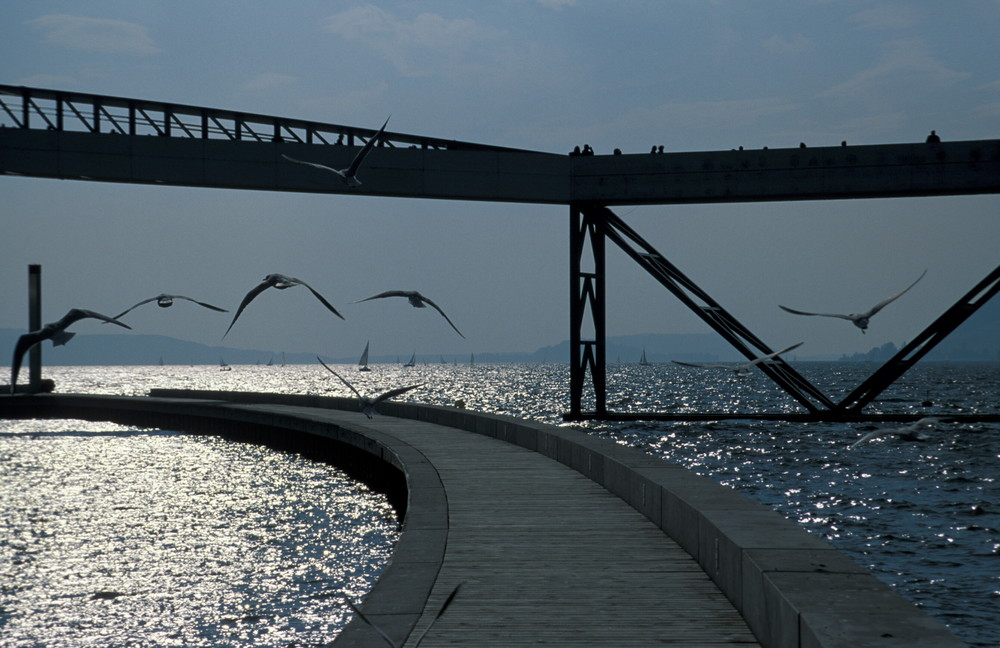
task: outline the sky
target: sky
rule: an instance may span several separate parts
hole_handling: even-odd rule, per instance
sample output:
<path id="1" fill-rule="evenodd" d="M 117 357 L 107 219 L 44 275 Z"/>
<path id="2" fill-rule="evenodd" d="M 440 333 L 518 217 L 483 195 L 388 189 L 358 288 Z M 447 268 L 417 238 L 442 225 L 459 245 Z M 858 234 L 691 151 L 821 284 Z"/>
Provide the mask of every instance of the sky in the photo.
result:
<path id="1" fill-rule="evenodd" d="M 391 113 L 394 132 L 561 153 L 587 142 L 599 153 L 639 153 L 661 143 L 668 152 L 747 148 L 922 142 L 932 128 L 946 141 L 1000 138 L 1000 2 L 778 0 L 752 3 L 735 0 L 428 0 L 423 2 L 174 0 L 71 1 L 13 0 L 0 4 L 0 82 L 218 108 L 374 128 Z M 304 288 L 265 291 L 247 308 L 224 341 L 227 346 L 339 356 L 358 354 L 370 339 L 373 355 L 533 351 L 569 338 L 568 207 L 112 184 L 0 176 L 0 329 L 27 327 L 27 265 L 43 266 L 43 321 L 52 321 L 74 306 L 112 315 L 159 293 L 181 294 L 235 311 L 244 294 L 272 272 L 299 277 L 328 298 L 347 320 L 336 319 Z M 617 213 L 703 289 L 775 350 L 802 341 L 799 356 L 858 353 L 890 341 L 901 346 L 998 265 L 1000 197 L 989 196 L 623 208 Z M 616 249 L 608 248 L 608 335 L 712 332 Z M 164 335 L 218 345 L 231 317 L 180 301 L 170 309 L 142 306 L 125 318 L 137 333 Z M 913 282 L 926 269 L 925 278 L 873 319 L 867 335 L 843 320 L 788 315 L 777 306 L 842 313 L 863 311 Z M 467 337 L 461 339 L 435 311 L 412 309 L 402 298 L 352 304 L 381 291 L 418 290 L 438 303 Z M 109 327 L 90 320 L 73 326 L 78 333 L 107 333 Z"/>

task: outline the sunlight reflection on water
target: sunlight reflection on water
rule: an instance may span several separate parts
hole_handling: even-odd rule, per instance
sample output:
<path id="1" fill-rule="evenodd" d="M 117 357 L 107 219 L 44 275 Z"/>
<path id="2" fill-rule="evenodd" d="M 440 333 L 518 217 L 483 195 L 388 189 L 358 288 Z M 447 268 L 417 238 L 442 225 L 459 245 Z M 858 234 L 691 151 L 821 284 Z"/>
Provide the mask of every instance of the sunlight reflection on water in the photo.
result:
<path id="1" fill-rule="evenodd" d="M 136 431 L 109 424 L 53 421 L 0 422 L 0 448 L 6 476 L 0 486 L 6 519 L 0 529 L 0 556 L 4 583 L 0 599 L 3 646 L 223 646 L 316 644 L 331 640 L 346 621 L 340 593 L 357 596 L 367 592 L 388 560 L 398 534 L 395 514 L 384 497 L 366 489 L 333 467 L 255 445 L 156 431 Z"/>
<path id="2" fill-rule="evenodd" d="M 425 383 L 403 399 L 443 406 L 462 400 L 469 409 L 510 415 L 580 429 L 678 463 L 757 498 L 840 548 L 914 602 L 949 624 L 957 635 L 974 646 L 991 646 L 1000 629 L 1000 482 L 1000 425 L 941 423 L 924 444 L 879 440 L 849 452 L 846 448 L 864 433 L 864 425 L 738 421 L 683 423 L 647 422 L 566 424 L 561 417 L 568 408 L 568 365 L 427 364 L 410 368 L 376 364 L 368 374 L 348 365 L 333 365 L 363 393 L 373 395 L 401 385 Z M 188 614 L 174 630 L 145 630 L 142 645 L 175 645 L 177 627 L 200 627 L 240 646 L 325 623 L 332 634 L 345 613 L 330 593 L 341 587 L 356 595 L 365 592 L 371 568 L 355 566 L 349 575 L 336 572 L 344 558 L 330 557 L 329 575 L 312 577 L 327 556 L 298 555 L 301 548 L 336 545 L 326 527 L 343 523 L 345 537 L 370 539 L 377 565 L 394 541 L 382 499 L 359 509 L 357 523 L 332 494 L 326 508 L 302 519 L 295 512 L 302 501 L 318 507 L 315 480 L 307 492 L 292 483 L 254 504 L 276 506 L 252 518 L 265 530 L 253 537 L 236 522 L 226 533 L 215 532 L 238 549 L 218 549 L 218 556 L 260 555 L 272 561 L 266 584 L 254 585 L 245 566 L 231 592 L 183 613 L 176 611 L 179 599 L 159 591 L 160 610 L 150 620 Z M 668 364 L 620 365 L 608 366 L 608 404 L 613 411 L 800 411 L 796 404 L 761 374 L 738 378 L 731 373 L 685 369 Z M 46 370 L 59 391 L 143 395 L 151 388 L 213 389 L 349 396 L 347 389 L 318 365 L 236 366 L 226 373 L 213 366 L 117 367 L 51 367 Z M 916 365 L 870 407 L 870 411 L 921 412 L 942 417 L 961 412 L 1000 412 L 1000 364 L 946 365 Z M 876 367 L 859 363 L 799 363 L 795 367 L 836 401 L 864 380 Z M 171 568 L 180 588 L 192 592 L 216 592 L 219 580 L 200 586 L 191 579 L 219 567 L 189 545 L 175 544 L 188 561 Z M 98 613 L 123 609 L 141 597 L 87 600 L 85 591 L 79 600 Z M 218 452 L 209 440 L 153 433 L 136 434 L 162 444 L 168 437 Z M 298 525 L 317 535 L 313 543 L 274 540 Z M 53 432 L 54 421 L 17 422 L 22 434 Z M 114 425 L 77 422 L 75 430 L 130 433 Z M 248 466 L 268 466 L 276 452 L 244 457 Z M 35 537 L 22 519 L 16 542 Z M 326 482 L 330 468 L 309 463 Z M 384 525 L 366 522 L 361 510 L 368 510 Z M 110 628 L 99 614 L 85 623 Z M 263 611 L 249 602 L 262 600 L 275 605 Z M 178 499 L 169 490 L 155 491 L 160 499 Z M 232 457 L 252 449 L 232 444 Z M 280 594 L 270 588 L 271 581 L 286 583 Z M 360 555 L 354 565 L 367 565 L 370 558 Z M 241 492 L 264 487 L 250 482 Z M 97 581 L 89 589 L 114 586 Z M 63 439 L 69 448 L 80 436 Z M 263 545 L 251 550 L 245 543 L 252 541 Z M 193 503 L 194 529 L 200 523 Z M 277 527 L 265 526 L 272 515 Z"/>

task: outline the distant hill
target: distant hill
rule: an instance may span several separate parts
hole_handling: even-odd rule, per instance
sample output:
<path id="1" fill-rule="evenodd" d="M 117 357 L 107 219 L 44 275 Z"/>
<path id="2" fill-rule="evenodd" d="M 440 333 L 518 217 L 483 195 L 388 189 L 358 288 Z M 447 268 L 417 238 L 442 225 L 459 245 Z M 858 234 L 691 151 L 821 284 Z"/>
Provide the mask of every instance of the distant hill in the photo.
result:
<path id="1" fill-rule="evenodd" d="M 49 365 L 156 365 L 162 357 L 164 364 L 200 365 L 205 364 L 218 364 L 223 357 L 228 364 L 265 364 L 272 359 L 276 363 L 281 362 L 281 353 L 262 350 L 248 350 L 206 345 L 158 335 L 138 335 L 110 334 L 94 335 L 78 334 L 66 346 L 54 347 L 48 342 L 43 343 L 43 362 Z M 17 339 L 23 331 L 12 329 L 0 329 L 0 349 L 7 349 L 6 353 L 12 352 Z M 285 363 L 315 362 L 315 354 L 285 354 Z"/>
<path id="2" fill-rule="evenodd" d="M 308 364 L 316 362 L 312 353 L 284 353 L 268 350 L 249 350 L 207 345 L 156 335 L 92 335 L 78 334 L 69 345 L 57 347 L 45 342 L 43 354 L 44 362 L 49 365 L 155 365 L 162 359 L 165 364 L 218 364 L 221 357 L 231 364 L 264 364 L 269 363 Z M 644 348 L 649 362 L 667 362 L 674 360 L 701 362 L 724 362 L 742 360 L 738 353 L 715 333 L 698 334 L 645 334 L 608 337 L 606 352 L 608 362 L 638 362 Z M 933 361 L 1000 361 L 1000 298 L 994 298 L 927 355 L 926 359 Z M 476 352 L 476 362 L 549 362 L 568 363 L 570 356 L 569 340 L 531 352 Z M 841 357 L 841 361 L 868 361 L 889 359 L 896 351 L 897 345 L 890 342 L 867 352 Z M 22 330 L 0 328 L 0 353 L 11 353 Z M 469 356 L 424 354 L 416 356 L 419 363 L 468 362 Z M 372 363 L 392 363 L 401 360 L 396 356 L 371 357 Z M 340 364 L 357 362 L 357 356 L 338 358 L 323 358 Z M 815 359 L 808 356 L 798 356 L 802 359 Z"/>
<path id="3" fill-rule="evenodd" d="M 648 362 L 667 362 L 674 360 L 701 362 L 712 362 L 736 360 L 741 357 L 730 345 L 717 335 L 713 334 L 642 334 L 608 337 L 606 341 L 606 354 L 608 363 L 621 362 L 637 363 L 645 349 Z M 566 340 L 558 344 L 542 348 L 530 355 L 534 361 L 570 362 L 570 342 Z"/>

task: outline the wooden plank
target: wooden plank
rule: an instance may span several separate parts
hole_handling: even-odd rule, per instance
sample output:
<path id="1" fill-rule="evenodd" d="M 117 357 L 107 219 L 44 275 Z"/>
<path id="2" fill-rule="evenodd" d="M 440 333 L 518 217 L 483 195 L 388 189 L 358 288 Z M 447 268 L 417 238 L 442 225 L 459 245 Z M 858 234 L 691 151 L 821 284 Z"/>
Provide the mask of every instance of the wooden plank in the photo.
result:
<path id="1" fill-rule="evenodd" d="M 449 525 L 447 548 L 437 581 L 414 635 L 419 634 L 431 621 L 445 598 L 459 582 L 463 587 L 446 614 L 437 621 L 421 645 L 426 647 L 463 645 L 494 646 L 548 645 L 553 646 L 645 646 L 663 643 L 690 647 L 758 646 L 742 617 L 691 557 L 647 519 L 617 497 L 575 471 L 534 452 L 490 438 L 410 420 L 377 417 L 365 425 L 394 436 L 419 449 L 437 469 L 448 495 Z"/>

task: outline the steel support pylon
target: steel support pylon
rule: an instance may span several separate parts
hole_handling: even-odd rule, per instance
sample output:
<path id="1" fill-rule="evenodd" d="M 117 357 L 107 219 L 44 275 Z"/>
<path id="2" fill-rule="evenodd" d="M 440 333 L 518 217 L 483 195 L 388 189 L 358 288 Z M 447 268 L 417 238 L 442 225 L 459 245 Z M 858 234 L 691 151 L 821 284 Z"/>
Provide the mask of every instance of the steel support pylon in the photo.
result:
<path id="1" fill-rule="evenodd" d="M 736 319 L 609 209 L 602 205 L 571 205 L 571 306 L 570 360 L 571 396 L 570 410 L 565 418 L 575 420 L 586 418 L 609 419 L 667 418 L 675 420 L 742 416 L 727 413 L 701 413 L 689 416 L 652 413 L 609 413 L 606 406 L 605 241 L 612 241 L 750 361 L 773 351 Z M 835 403 L 779 356 L 757 366 L 805 409 L 805 413 L 768 413 L 743 416 L 749 418 L 853 421 L 884 418 L 886 415 L 866 415 L 860 411 L 980 307 L 1000 291 L 1000 270 L 999 266 L 988 276 L 841 402 Z M 583 405 L 588 372 L 591 378 L 594 408 L 585 412 Z M 588 324 L 592 327 L 585 334 L 584 326 Z M 584 268 L 585 259 L 591 264 Z"/>
<path id="2" fill-rule="evenodd" d="M 594 403 L 593 412 L 598 417 L 606 416 L 605 275 L 605 228 L 600 215 L 573 205 L 570 214 L 570 319 L 571 323 L 570 342 L 570 376 L 571 406 L 569 416 L 578 419 L 582 414 L 582 404 L 587 373 L 590 372 Z M 589 311 L 591 329 L 584 335 L 584 326 Z M 585 269 L 584 256 L 589 250 L 589 266 Z"/>

